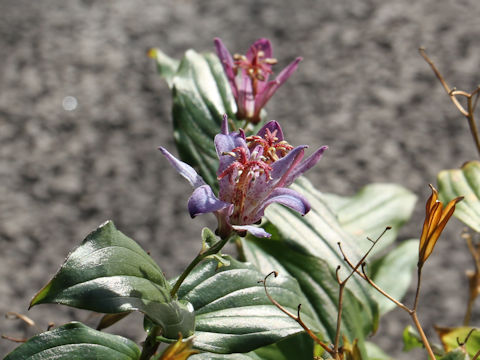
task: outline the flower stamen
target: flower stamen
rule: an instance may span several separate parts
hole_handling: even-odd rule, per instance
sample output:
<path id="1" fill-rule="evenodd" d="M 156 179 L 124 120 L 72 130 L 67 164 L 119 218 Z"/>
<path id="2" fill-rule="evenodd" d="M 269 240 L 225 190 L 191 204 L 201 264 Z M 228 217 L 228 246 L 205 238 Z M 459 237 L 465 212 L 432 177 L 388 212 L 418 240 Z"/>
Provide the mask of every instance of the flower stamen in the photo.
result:
<path id="1" fill-rule="evenodd" d="M 224 177 L 229 176 L 229 180 L 232 184 L 235 183 L 239 184 L 242 178 L 244 184 L 246 180 L 245 176 L 246 174 L 249 180 L 253 180 L 264 174 L 267 181 L 271 179 L 270 172 L 272 169 L 265 160 L 267 160 L 263 155 L 263 151 L 262 147 L 258 146 L 248 155 L 247 153 L 247 149 L 243 147 L 238 147 L 231 150 L 233 151 L 221 153 L 222 155 L 234 157 L 236 160 L 225 169 L 217 178 L 219 180 L 223 179 Z"/>
<path id="2" fill-rule="evenodd" d="M 287 155 L 289 151 L 294 148 L 284 140 L 280 141 L 276 135 L 277 133 L 277 129 L 272 132 L 267 128 L 265 134 L 263 138 L 257 135 L 247 137 L 246 139 L 248 147 L 251 148 L 257 146 L 262 146 L 264 155 L 266 159 L 265 161 L 270 164 L 274 162 Z"/>
<path id="3" fill-rule="evenodd" d="M 255 48 L 255 52 L 253 57 L 250 62 L 245 55 L 237 54 L 233 54 L 234 64 L 234 70 L 236 74 L 239 68 L 244 69 L 248 75 L 252 80 L 256 80 L 265 81 L 267 74 L 272 74 L 273 72 L 270 68 L 270 66 L 276 64 L 277 60 L 274 58 L 265 58 L 265 52 L 261 50 Z"/>

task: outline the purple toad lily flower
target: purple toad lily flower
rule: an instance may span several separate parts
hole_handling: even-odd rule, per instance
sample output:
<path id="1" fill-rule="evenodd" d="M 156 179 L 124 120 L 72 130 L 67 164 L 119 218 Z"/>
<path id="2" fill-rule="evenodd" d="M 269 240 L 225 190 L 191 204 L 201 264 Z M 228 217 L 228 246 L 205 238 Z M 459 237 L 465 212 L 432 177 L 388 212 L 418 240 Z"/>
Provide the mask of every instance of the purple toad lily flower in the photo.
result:
<path id="1" fill-rule="evenodd" d="M 227 49 L 219 38 L 215 38 L 214 41 L 217 53 L 222 63 L 238 107 L 237 113 L 238 119 L 245 119 L 256 125 L 260 120 L 260 111 L 279 87 L 290 77 L 297 67 L 302 58 L 299 57 L 291 63 L 272 81 L 268 81 L 269 75 L 273 73 L 271 69 L 272 65 L 276 64 L 277 60 L 273 58 L 273 53 L 271 44 L 269 40 L 264 38 L 259 39 L 251 46 L 246 55 L 235 54 L 233 58 Z"/>
<path id="2" fill-rule="evenodd" d="M 297 178 L 316 164 L 327 147 L 323 146 L 302 162 L 306 145 L 294 147 L 288 144 L 284 139 L 281 127 L 276 121 L 270 121 L 260 129 L 257 135 L 246 137 L 243 130 L 236 132 L 230 133 L 228 129 L 228 118 L 224 115 L 221 131 L 215 138 L 216 151 L 219 158 L 219 167 L 217 173 L 219 184 L 219 194 L 217 199 L 212 189 L 191 166 L 177 159 L 162 147 L 159 148 L 173 166 L 182 176 L 186 178 L 195 189 L 188 202 L 188 209 L 192 217 L 202 214 L 211 212 L 216 215 L 218 222 L 217 234 L 223 238 L 236 231 L 242 235 L 248 232 L 257 237 L 267 237 L 271 235 L 261 228 L 252 225 L 260 221 L 267 206 L 276 202 L 284 205 L 304 215 L 310 210 L 310 205 L 304 196 L 293 190 L 287 188 Z"/>

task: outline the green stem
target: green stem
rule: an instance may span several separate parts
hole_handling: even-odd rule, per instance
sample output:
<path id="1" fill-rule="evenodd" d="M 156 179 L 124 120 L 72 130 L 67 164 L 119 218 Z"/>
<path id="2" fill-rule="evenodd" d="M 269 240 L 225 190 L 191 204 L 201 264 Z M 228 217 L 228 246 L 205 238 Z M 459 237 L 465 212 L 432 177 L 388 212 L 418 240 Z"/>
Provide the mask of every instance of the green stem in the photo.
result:
<path id="1" fill-rule="evenodd" d="M 203 250 L 198 254 L 184 271 L 178 279 L 172 289 L 170 293 L 172 297 L 175 296 L 178 290 L 185 279 L 196 266 L 204 259 L 208 256 L 218 253 L 225 245 L 229 240 L 237 235 L 234 233 L 233 235 L 227 236 L 223 238 L 216 243 L 211 247 L 205 251 Z"/>
<path id="2" fill-rule="evenodd" d="M 184 271 L 178 279 L 175 284 L 170 293 L 172 297 L 175 296 L 178 290 L 185 279 L 196 266 L 205 258 L 210 255 L 216 254 L 224 247 L 228 240 L 236 236 L 235 232 L 234 235 L 228 236 L 220 240 L 207 250 L 201 250 L 199 254 L 195 258 Z M 155 339 L 161 332 L 161 326 L 154 326 L 151 330 L 144 343 L 142 352 L 139 360 L 148 360 L 154 355 L 157 350 L 160 342 Z"/>
<path id="3" fill-rule="evenodd" d="M 424 264 L 417 266 L 417 284 L 416 291 L 413 308 L 413 311 L 416 311 L 417 309 L 419 299 L 419 295 L 421 286 L 421 276 L 423 265 Z"/>
<path id="4" fill-rule="evenodd" d="M 154 355 L 157 350 L 160 343 L 160 342 L 156 340 L 156 338 L 161 332 L 161 327 L 157 326 L 154 326 L 151 330 L 144 343 L 141 355 L 140 356 L 139 360 L 148 360 Z"/>
<path id="5" fill-rule="evenodd" d="M 421 325 L 417 315 L 417 308 L 418 304 L 421 285 L 421 280 L 423 264 L 420 264 L 417 269 L 417 285 L 414 303 L 412 310 L 408 311 L 421 337 L 423 343 L 428 353 L 431 360 L 435 360 L 436 358 L 431 347 L 429 342 Z"/>
<path id="6" fill-rule="evenodd" d="M 343 305 L 343 294 L 346 283 L 346 281 L 344 281 L 340 283 L 338 300 L 338 302 L 337 323 L 336 332 L 334 343 L 334 350 L 333 350 L 335 357 L 336 360 L 340 359 L 339 348 L 340 333 Z"/>

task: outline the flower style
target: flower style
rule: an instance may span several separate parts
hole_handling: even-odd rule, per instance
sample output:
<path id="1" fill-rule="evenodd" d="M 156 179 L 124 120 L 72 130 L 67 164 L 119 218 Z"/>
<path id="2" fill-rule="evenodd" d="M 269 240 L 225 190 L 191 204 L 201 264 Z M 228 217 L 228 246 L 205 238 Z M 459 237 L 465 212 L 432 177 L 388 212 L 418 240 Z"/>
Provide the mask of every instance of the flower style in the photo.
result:
<path id="1" fill-rule="evenodd" d="M 244 119 L 256 125 L 260 120 L 260 111 L 279 87 L 290 77 L 297 67 L 302 58 L 298 57 L 291 63 L 272 81 L 268 81 L 269 75 L 273 74 L 272 69 L 272 65 L 276 64 L 277 60 L 272 57 L 273 53 L 270 40 L 262 38 L 258 40 L 251 46 L 246 55 L 234 54 L 233 58 L 230 53 L 219 38 L 214 38 L 217 53 L 222 63 L 238 107 L 237 114 L 238 118 Z"/>
<path id="2" fill-rule="evenodd" d="M 450 201 L 444 208 L 443 203 L 438 200 L 438 191 L 430 184 L 432 194 L 426 202 L 426 214 L 419 246 L 419 258 L 418 267 L 421 268 L 432 252 L 437 241 L 448 221 L 453 214 L 457 203 L 463 199 L 463 197 L 458 197 Z"/>
<path id="3" fill-rule="evenodd" d="M 270 235 L 262 229 L 252 225 L 260 221 L 267 206 L 276 202 L 284 205 L 304 215 L 311 209 L 308 202 L 302 195 L 295 191 L 287 188 L 298 177 L 316 164 L 327 147 L 323 146 L 302 162 L 306 145 L 294 147 L 288 144 L 284 139 L 280 125 L 275 121 L 270 121 L 260 129 L 257 135 L 246 137 L 243 130 L 236 132 L 230 133 L 228 129 L 228 120 L 225 114 L 220 133 L 216 135 L 214 142 L 219 160 L 217 175 L 219 182 L 219 194 L 217 199 L 212 189 L 191 166 L 177 159 L 165 149 L 160 146 L 161 151 L 177 171 L 190 182 L 195 189 L 188 202 L 188 207 L 191 217 L 211 212 L 216 215 L 218 222 L 217 234 L 223 238 L 236 231 L 243 236 L 247 231 L 257 237 L 269 237 Z"/>

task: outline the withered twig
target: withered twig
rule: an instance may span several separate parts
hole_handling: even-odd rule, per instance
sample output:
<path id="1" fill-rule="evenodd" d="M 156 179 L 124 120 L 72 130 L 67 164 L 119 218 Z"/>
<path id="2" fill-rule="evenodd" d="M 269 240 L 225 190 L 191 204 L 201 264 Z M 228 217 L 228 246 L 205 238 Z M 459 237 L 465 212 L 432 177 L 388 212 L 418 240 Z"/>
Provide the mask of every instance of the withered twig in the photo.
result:
<path id="1" fill-rule="evenodd" d="M 376 290 L 410 315 L 422 339 L 424 345 L 428 353 L 431 360 L 435 360 L 436 359 L 432 349 L 423 329 L 419 321 L 416 311 L 416 306 L 418 302 L 418 297 L 420 284 L 419 280 L 417 284 L 416 299 L 415 304 L 413 309 L 408 308 L 408 307 L 388 294 L 370 279 L 365 270 L 365 261 L 366 256 L 362 257 L 361 261 L 359 263 L 361 264 L 362 272 L 359 272 L 358 265 L 353 267 L 353 263 L 348 258 L 342 248 L 340 244 L 338 244 L 342 255 L 345 261 L 352 269 L 354 273 L 356 273 L 366 281 Z M 368 251 L 366 255 L 371 251 L 373 247 L 376 243 L 383 235 L 388 228 L 381 234 L 381 235 L 373 244 L 371 248 Z M 419 270 L 419 277 L 421 273 Z"/>
<path id="2" fill-rule="evenodd" d="M 358 273 L 358 268 L 364 265 L 364 262 L 376 244 L 380 239 L 391 227 L 386 227 L 385 229 L 375 241 L 367 237 L 367 238 L 372 244 L 371 246 L 361 259 L 360 259 L 354 267 L 351 262 L 347 260 L 345 255 L 343 252 L 340 241 L 337 243 L 344 258 L 352 269 L 350 273 L 344 280 L 340 280 L 339 271 L 341 268 L 340 264 L 336 270 L 336 278 L 339 285 L 338 305 L 337 320 L 337 324 L 335 337 L 334 344 L 334 353 L 336 357 L 338 357 L 339 351 L 339 345 L 341 325 L 342 316 L 343 308 L 343 300 L 344 290 L 348 280 L 352 277 L 354 273 Z"/>
<path id="3" fill-rule="evenodd" d="M 287 310 L 270 295 L 267 288 L 267 280 L 273 273 L 274 277 L 278 276 L 278 271 L 273 271 L 265 276 L 264 280 L 260 280 L 259 283 L 263 283 L 264 288 L 267 298 L 280 310 L 299 324 L 314 341 L 318 344 L 326 351 L 330 354 L 333 354 L 332 349 L 325 343 L 320 340 L 308 327 L 303 321 L 300 314 L 301 308 L 301 304 L 298 305 L 297 312 L 297 316 Z"/>
<path id="4" fill-rule="evenodd" d="M 472 136 L 478 152 L 480 155 L 480 140 L 474 114 L 475 109 L 478 101 L 479 93 L 479 88 L 470 93 L 463 91 L 456 90 L 455 88 L 451 89 L 450 88 L 432 60 L 428 57 L 424 48 L 419 48 L 419 53 L 429 65 L 444 88 L 451 100 L 460 112 L 463 115 L 467 118 Z M 467 110 L 463 107 L 457 98 L 457 96 L 464 96 L 467 100 Z M 472 101 L 475 96 L 475 99 L 472 103 Z"/>

